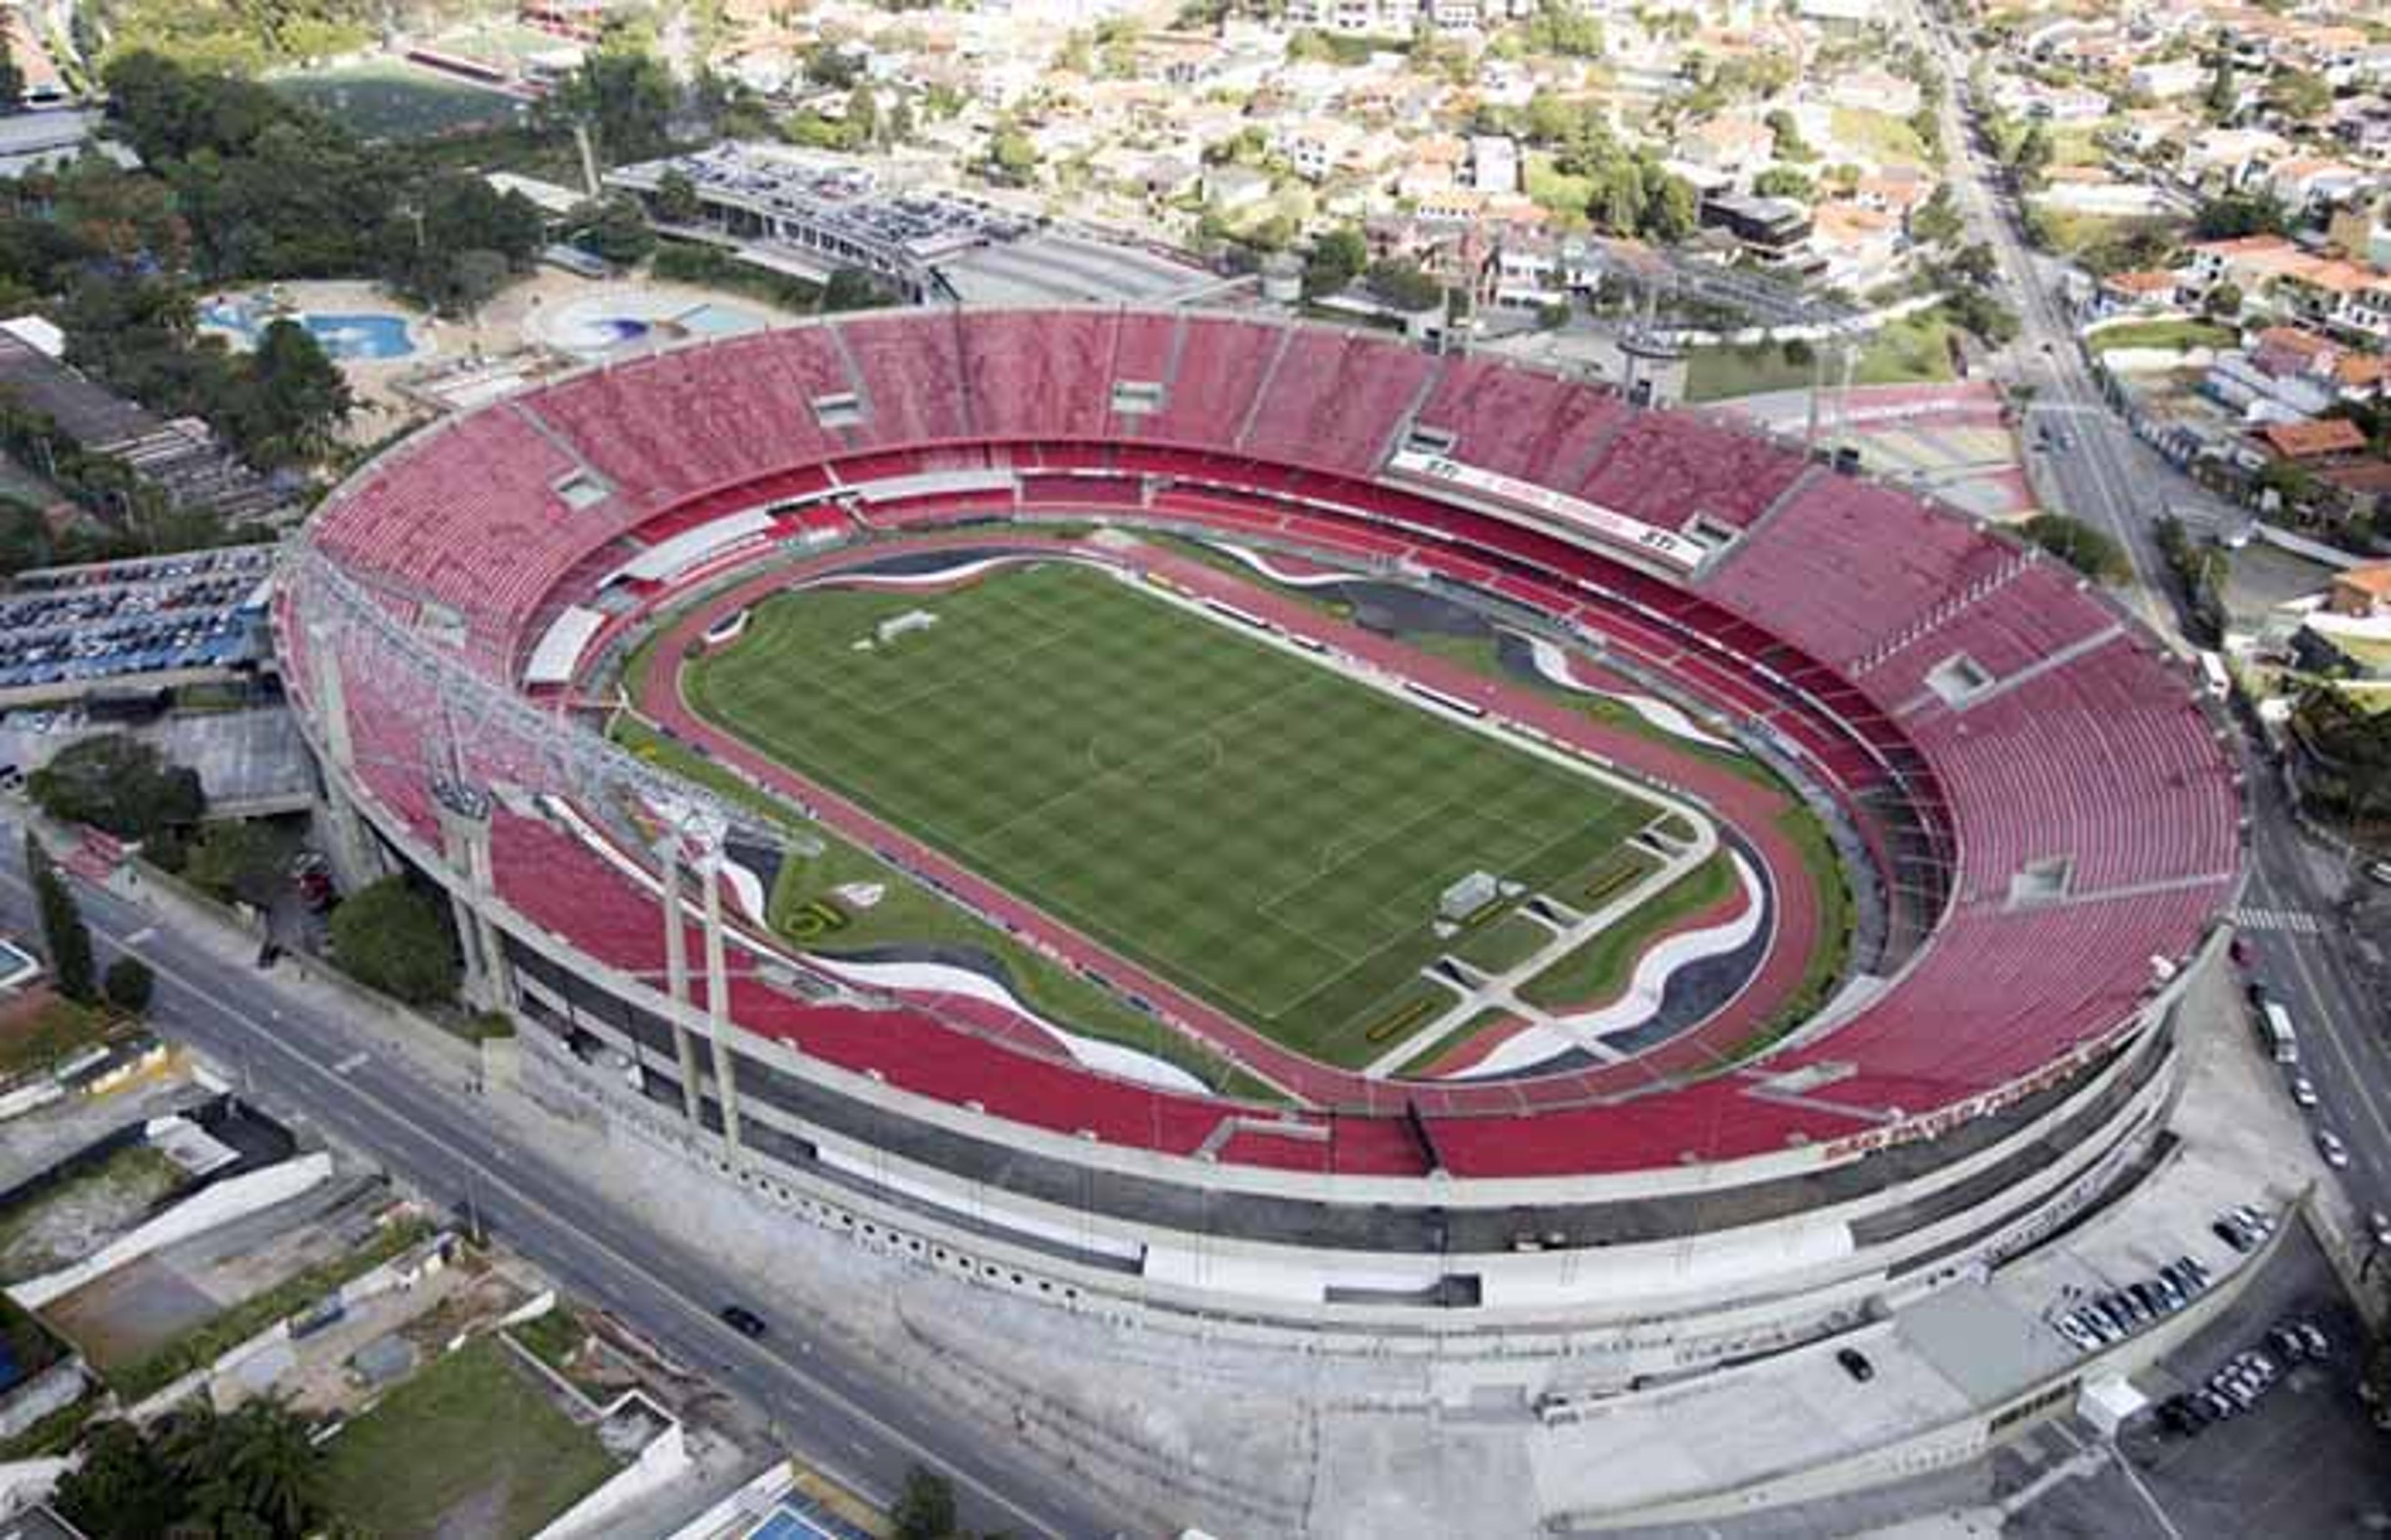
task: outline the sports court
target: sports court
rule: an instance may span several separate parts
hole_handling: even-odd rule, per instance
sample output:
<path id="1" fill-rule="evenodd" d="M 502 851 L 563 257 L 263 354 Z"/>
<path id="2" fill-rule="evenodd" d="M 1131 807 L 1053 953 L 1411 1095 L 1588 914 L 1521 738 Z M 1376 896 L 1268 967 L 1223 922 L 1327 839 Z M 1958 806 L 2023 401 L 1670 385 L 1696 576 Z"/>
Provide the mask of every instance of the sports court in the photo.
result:
<path id="1" fill-rule="evenodd" d="M 1386 1051 L 1386 1014 L 1422 988 L 1418 972 L 1449 944 L 1433 929 L 1439 895 L 1478 870 L 1535 888 L 1559 890 L 1660 815 L 1651 802 L 1406 703 L 1087 567 L 1056 562 L 1003 569 L 937 595 L 831 587 L 779 597 L 758 606 L 742 640 L 685 670 L 681 685 L 692 710 L 782 763 L 858 802 L 1099 942 L 1304 1051 L 1332 1062 L 1359 1063 Z"/>

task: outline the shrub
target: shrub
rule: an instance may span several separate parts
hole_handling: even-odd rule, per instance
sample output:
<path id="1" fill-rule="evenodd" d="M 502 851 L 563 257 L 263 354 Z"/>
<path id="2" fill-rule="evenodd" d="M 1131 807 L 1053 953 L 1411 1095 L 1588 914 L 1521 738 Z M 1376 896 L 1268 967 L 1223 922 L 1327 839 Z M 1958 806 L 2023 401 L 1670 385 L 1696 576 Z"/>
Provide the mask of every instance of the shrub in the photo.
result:
<path id="1" fill-rule="evenodd" d="M 401 876 L 378 880 L 352 896 L 334 912 L 330 926 L 332 955 L 341 967 L 360 982 L 411 1005 L 433 1005 L 454 998 L 460 974 L 451 928 L 438 900 L 416 890 Z"/>
<path id="2" fill-rule="evenodd" d="M 104 975 L 102 986 L 104 995 L 109 1004 L 126 1014 L 138 1015 L 145 1013 L 154 994 L 154 977 L 148 965 L 136 957 L 123 956 L 109 966 Z"/>
<path id="3" fill-rule="evenodd" d="M 28 791 L 49 815 L 66 822 L 85 823 L 123 839 L 138 841 L 200 818 L 205 801 L 195 771 L 168 763 L 155 747 L 120 733 L 87 738 L 69 746 L 28 778 Z"/>

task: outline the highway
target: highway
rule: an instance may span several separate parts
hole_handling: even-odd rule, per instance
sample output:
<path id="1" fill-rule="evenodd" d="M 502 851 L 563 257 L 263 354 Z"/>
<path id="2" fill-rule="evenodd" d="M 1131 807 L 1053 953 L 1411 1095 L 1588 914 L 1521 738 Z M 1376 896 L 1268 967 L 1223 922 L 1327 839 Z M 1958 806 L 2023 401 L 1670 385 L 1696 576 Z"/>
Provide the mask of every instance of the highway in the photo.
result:
<path id="1" fill-rule="evenodd" d="M 2197 533 L 2232 528 L 2249 516 L 2184 476 L 2134 434 L 2102 396 L 2080 352 L 2060 287 L 2066 264 L 2033 250 L 1959 108 L 1967 56 L 1960 41 L 1940 24 L 1920 19 L 1913 33 L 1945 72 L 1944 131 L 1956 198 L 1971 237 L 1989 244 L 2022 326 L 2020 339 L 1994 361 L 2010 382 L 2035 388 L 2028 420 L 2064 434 L 2065 448 L 2027 449 L 2045 502 L 2108 531 L 2127 552 L 2135 581 L 2127 600 L 2164 637 L 2184 649 L 2152 526 L 2157 515 L 2175 511 Z M 2302 834 L 2272 758 L 2245 732 L 2240 744 L 2250 824 L 2244 890 L 2238 914 L 2248 969 L 2294 1015 L 2303 1037 L 2303 1064 L 2320 1095 L 2311 1126 L 2338 1133 L 2351 1151 L 2344 1185 L 2359 1211 L 2391 1210 L 2391 1021 L 2383 978 L 2371 978 L 2353 932 L 2382 921 L 2341 912 L 2340 900 L 2366 881 Z"/>
<path id="2" fill-rule="evenodd" d="M 152 1021 L 163 1033 L 203 1050 L 269 1111 L 299 1124 L 310 1123 L 378 1161 L 418 1192 L 473 1210 L 495 1236 L 544 1268 L 567 1290 L 612 1311 L 682 1364 L 762 1409 L 795 1451 L 882 1502 L 895 1495 L 909 1467 L 924 1463 L 951 1479 L 966 1525 L 1020 1535 L 1108 1536 L 1119 1530 L 1079 1485 L 1049 1474 L 931 1394 L 899 1382 L 844 1341 L 835 1324 L 777 1310 L 770 1285 L 735 1276 L 643 1222 L 640 1202 L 593 1189 L 489 1119 L 465 1086 L 438 1084 L 386 1044 L 319 1009 L 310 1009 L 275 979 L 188 935 L 158 926 L 141 907 L 82 883 L 75 885 L 103 965 L 122 951 L 136 952 L 157 973 Z M 0 811 L 0 927 L 39 935 L 18 830 Z M 771 1316 L 772 1330 L 754 1342 L 725 1327 L 715 1312 L 727 1302 L 747 1303 Z"/>

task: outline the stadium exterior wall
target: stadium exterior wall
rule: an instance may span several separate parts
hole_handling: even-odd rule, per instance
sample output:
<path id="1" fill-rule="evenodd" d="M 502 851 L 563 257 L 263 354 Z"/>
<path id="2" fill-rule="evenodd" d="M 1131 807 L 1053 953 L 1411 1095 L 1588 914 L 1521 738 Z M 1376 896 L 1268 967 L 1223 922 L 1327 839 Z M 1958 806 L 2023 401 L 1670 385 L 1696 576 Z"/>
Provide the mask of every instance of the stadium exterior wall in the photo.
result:
<path id="1" fill-rule="evenodd" d="M 1936 1288 L 2016 1250 L 2103 1196 L 2107 1179 L 2157 1136 L 2180 1069 L 2168 1020 L 2185 985 L 2222 950 L 2216 942 L 2141 1009 L 2115 1054 L 1996 1144 L 1861 1197 L 1701 1240 L 1525 1251 L 1399 1253 L 1259 1244 L 1226 1228 L 1238 1195 L 1262 1193 L 1359 1209 L 1407 1205 L 1441 1213 L 1567 1202 L 1666 1199 L 1831 1169 L 1816 1149 L 1699 1167 L 1569 1177 L 1474 1180 L 1334 1175 L 1237 1167 L 1078 1140 L 996 1120 L 808 1059 L 777 1042 L 731 1028 L 736 1057 L 878 1110 L 1073 1166 L 1134 1173 L 1212 1196 L 1218 1228 L 1192 1229 L 1073 1209 L 992 1190 L 983 1175 L 924 1166 L 854 1142 L 776 1109 L 741 1083 L 738 1119 L 750 1135 L 735 1160 L 726 1147 L 709 1078 L 706 1130 L 690 1129 L 675 1088 L 663 1099 L 631 1091 L 619 1070 L 579 1060 L 562 1040 L 567 1005 L 521 966 L 509 970 L 535 1076 L 813 1222 L 852 1233 L 864 1244 L 1082 1310 L 1282 1336 L 1421 1343 L 1499 1332 L 1505 1352 L 1565 1351 L 1585 1386 L 1612 1388 L 1797 1345 L 1867 1320 L 1893 1300 Z M 650 984 L 611 969 L 518 915 L 418 838 L 359 784 L 353 803 L 403 858 L 446 886 L 460 909 L 626 1007 L 671 1020 L 673 1003 Z M 2070 1125 L 2106 1095 L 2116 1097 L 2092 1128 L 2075 1130 L 2056 1159 L 1883 1244 L 1860 1244 L 1854 1229 L 1897 1206 L 1958 1193 Z M 757 1148 L 757 1127 L 834 1159 L 808 1169 Z M 571 1020 L 611 1055 L 636 1062 L 641 1046 L 583 1017 Z M 1437 1287 L 1453 1277 L 1477 1280 L 1465 1303 Z M 680 1023 L 702 1038 L 708 1029 L 702 1010 L 683 1009 Z"/>

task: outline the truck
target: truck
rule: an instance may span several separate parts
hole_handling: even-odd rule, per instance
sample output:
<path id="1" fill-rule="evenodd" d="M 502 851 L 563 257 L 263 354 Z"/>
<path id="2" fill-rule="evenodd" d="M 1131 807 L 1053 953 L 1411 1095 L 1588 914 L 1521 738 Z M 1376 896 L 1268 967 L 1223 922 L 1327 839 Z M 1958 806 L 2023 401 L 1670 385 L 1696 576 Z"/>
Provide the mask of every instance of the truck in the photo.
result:
<path id="1" fill-rule="evenodd" d="M 2274 1061 L 2286 1066 L 2298 1063 L 2298 1046 L 2295 1030 L 2289 1013 L 2280 1002 L 2269 1000 L 2263 1005 L 2259 1012 L 2260 1032 Z"/>

